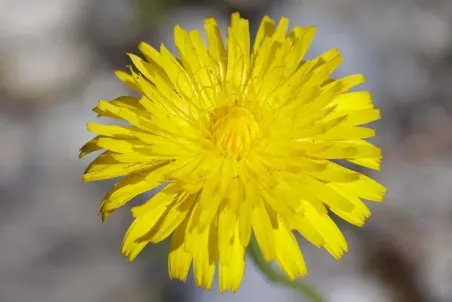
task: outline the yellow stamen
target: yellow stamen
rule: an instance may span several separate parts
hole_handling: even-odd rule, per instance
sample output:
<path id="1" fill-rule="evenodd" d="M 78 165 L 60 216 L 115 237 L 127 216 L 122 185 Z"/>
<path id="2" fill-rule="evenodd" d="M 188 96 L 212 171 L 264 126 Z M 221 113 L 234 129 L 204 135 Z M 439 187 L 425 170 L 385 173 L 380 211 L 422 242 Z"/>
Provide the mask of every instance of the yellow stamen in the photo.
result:
<path id="1" fill-rule="evenodd" d="M 232 154 L 238 159 L 242 158 L 251 148 L 253 144 L 260 135 L 260 128 L 253 114 L 246 108 L 238 106 L 226 106 L 215 110 L 212 115 L 212 122 L 211 127 L 212 135 L 212 139 L 218 150 L 226 154 Z"/>

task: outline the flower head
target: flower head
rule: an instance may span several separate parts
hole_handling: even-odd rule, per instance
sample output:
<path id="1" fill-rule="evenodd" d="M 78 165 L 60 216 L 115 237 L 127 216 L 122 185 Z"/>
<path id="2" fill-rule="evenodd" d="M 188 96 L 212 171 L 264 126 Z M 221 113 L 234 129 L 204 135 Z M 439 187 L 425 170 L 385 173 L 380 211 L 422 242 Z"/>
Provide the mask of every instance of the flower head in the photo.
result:
<path id="1" fill-rule="evenodd" d="M 340 52 L 334 48 L 311 60 L 302 60 L 315 34 L 315 27 L 295 27 L 288 33 L 288 18 L 282 18 L 277 25 L 268 17 L 264 17 L 251 50 L 248 21 L 234 13 L 225 46 L 216 21 L 211 18 L 205 19 L 206 47 L 199 31 L 186 31 L 176 25 L 174 38 L 179 54 L 178 59 L 162 44 L 158 50 L 143 42 L 138 46 L 146 59 L 130 54 L 134 67 L 127 73 L 118 70 L 117 77 L 141 96 L 120 97 L 111 101 L 101 101 L 94 110 L 98 115 L 128 122 L 128 126 L 88 123 L 88 130 L 98 135 L 81 148 L 80 157 L 100 149 L 106 150 L 92 162 L 82 177 L 85 182 L 122 177 L 105 196 L 100 208 L 103 219 L 138 195 L 163 185 L 162 189 L 145 203 L 131 209 L 134 220 L 126 234 L 121 251 L 131 261 L 150 243 L 158 243 L 172 236 L 169 254 L 169 275 L 185 282 L 192 263 L 197 285 L 209 289 L 217 266 L 221 291 L 238 289 L 245 269 L 245 251 L 253 233 L 266 260 L 275 260 L 291 280 L 308 273 L 294 231 L 298 232 L 317 247 L 323 247 L 338 260 L 347 249 L 346 239 L 330 217 L 330 212 L 359 227 L 371 213 L 361 199 L 381 202 L 387 189 L 365 175 L 342 166 L 334 161 L 340 159 L 375 170 L 380 168 L 381 150 L 363 139 L 374 137 L 375 130 L 360 126 L 379 119 L 381 114 L 373 105 L 368 91 L 348 91 L 365 80 L 361 74 L 336 79 L 329 77 L 342 61 Z"/>

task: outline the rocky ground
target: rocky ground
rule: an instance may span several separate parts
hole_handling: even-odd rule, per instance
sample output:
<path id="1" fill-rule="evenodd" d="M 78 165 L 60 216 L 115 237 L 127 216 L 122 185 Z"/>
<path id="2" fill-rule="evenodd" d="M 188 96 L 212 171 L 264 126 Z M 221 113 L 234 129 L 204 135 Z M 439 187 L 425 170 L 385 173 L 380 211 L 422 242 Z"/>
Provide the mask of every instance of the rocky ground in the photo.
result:
<path id="1" fill-rule="evenodd" d="M 72 0 L 0 0 L 0 139 L 2 143 L 0 157 L 0 302 L 40 302 L 165 301 L 301 301 L 293 293 L 267 284 L 254 268 L 249 267 L 241 290 L 237 295 L 218 295 L 216 290 L 207 293 L 168 281 L 163 247 L 150 249 L 135 263 L 129 265 L 119 253 L 119 246 L 130 218 L 126 211 L 119 211 L 107 224 L 102 224 L 96 214 L 98 203 L 111 183 L 81 185 L 80 175 L 89 160 L 77 160 L 78 147 L 91 136 L 85 130 L 85 122 L 95 117 L 90 111 L 98 99 L 109 99 L 127 92 L 110 71 L 128 64 L 124 52 L 136 52 L 137 42 L 143 39 L 155 44 L 163 41 L 171 45 L 172 27 L 176 22 L 188 28 L 200 27 L 203 17 L 215 15 L 224 28 L 228 22 L 228 10 L 239 9 L 256 22 L 263 14 L 290 16 L 292 24 L 318 25 L 318 35 L 309 54 L 315 55 L 334 45 L 344 52 L 344 63 L 337 75 L 364 71 L 368 80 L 365 88 L 372 90 L 376 102 L 383 110 L 384 120 L 378 124 L 379 134 L 377 141 L 384 149 L 386 157 L 382 172 L 375 176 L 388 186 L 389 194 L 386 203 L 372 206 L 374 213 L 367 226 L 359 229 L 343 226 L 350 243 L 350 251 L 341 262 L 334 261 L 327 254 L 301 242 L 310 271 L 310 281 L 320 287 L 333 302 L 373 302 L 452 301 L 452 265 L 452 190 L 450 184 L 452 173 L 451 149 L 452 145 L 452 71 L 452 5 L 451 1 L 381 0 L 288 0 L 276 3 L 269 0 L 171 1 Z"/>

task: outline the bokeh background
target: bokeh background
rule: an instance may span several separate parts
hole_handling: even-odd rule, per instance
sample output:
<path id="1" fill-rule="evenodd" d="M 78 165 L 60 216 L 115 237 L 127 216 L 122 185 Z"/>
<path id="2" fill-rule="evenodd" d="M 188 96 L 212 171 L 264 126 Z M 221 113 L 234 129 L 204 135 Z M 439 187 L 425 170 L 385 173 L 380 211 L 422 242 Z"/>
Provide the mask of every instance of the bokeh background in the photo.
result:
<path id="1" fill-rule="evenodd" d="M 146 249 L 132 265 L 118 252 L 122 237 L 132 218 L 126 209 L 119 211 L 103 225 L 96 215 L 99 202 L 112 183 L 108 181 L 82 185 L 81 174 L 90 159 L 78 160 L 78 148 L 92 136 L 85 130 L 86 121 L 96 119 L 91 110 L 99 99 L 111 99 L 129 92 L 113 75 L 113 69 L 125 69 L 128 62 L 125 52 L 137 52 L 138 42 L 144 40 L 157 47 L 162 41 L 174 49 L 171 39 L 173 25 L 180 24 L 188 29 L 201 28 L 204 17 L 215 16 L 226 29 L 230 13 L 237 10 L 250 20 L 253 33 L 262 16 L 268 14 L 273 17 L 288 16 L 293 24 L 318 26 L 318 33 L 308 57 L 317 55 L 332 46 L 343 50 L 344 63 L 337 75 L 364 72 L 368 81 L 363 87 L 372 90 L 376 104 L 383 110 L 383 120 L 377 124 L 378 134 L 377 142 L 384 150 L 385 157 L 382 172 L 373 174 L 390 189 L 385 204 L 372 205 L 373 216 L 363 229 L 341 225 L 349 242 L 350 250 L 339 263 L 325 252 L 300 241 L 310 272 L 309 280 L 332 302 L 447 302 L 452 301 L 452 96 L 452 0 L 203 0 L 0 0 L 0 302 L 148 302 L 305 301 L 287 289 L 267 283 L 252 265 L 248 265 L 243 284 L 238 294 L 218 294 L 217 287 L 208 293 L 195 288 L 191 279 L 186 285 L 170 281 L 167 275 L 166 244 Z"/>

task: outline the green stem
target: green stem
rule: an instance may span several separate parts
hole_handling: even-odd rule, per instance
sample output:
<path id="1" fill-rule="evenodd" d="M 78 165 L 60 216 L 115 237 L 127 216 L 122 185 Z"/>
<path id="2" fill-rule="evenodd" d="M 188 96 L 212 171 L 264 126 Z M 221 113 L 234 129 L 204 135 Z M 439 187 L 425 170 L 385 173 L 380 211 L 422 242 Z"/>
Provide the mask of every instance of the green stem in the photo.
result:
<path id="1" fill-rule="evenodd" d="M 322 296 L 310 285 L 303 283 L 299 281 L 290 281 L 283 273 L 279 272 L 268 262 L 264 258 L 257 243 L 255 238 L 252 235 L 250 243 L 248 247 L 248 252 L 251 257 L 255 263 L 262 273 L 264 273 L 269 280 L 275 283 L 283 285 L 292 289 L 298 292 L 313 302 L 325 302 Z"/>

